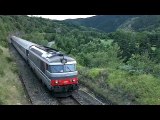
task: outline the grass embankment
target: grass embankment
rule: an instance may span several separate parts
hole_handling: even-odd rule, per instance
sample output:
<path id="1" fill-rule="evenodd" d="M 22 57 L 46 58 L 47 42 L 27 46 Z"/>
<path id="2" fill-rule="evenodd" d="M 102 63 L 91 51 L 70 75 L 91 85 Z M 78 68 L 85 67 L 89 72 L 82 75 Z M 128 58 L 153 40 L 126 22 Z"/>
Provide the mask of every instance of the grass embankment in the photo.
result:
<path id="1" fill-rule="evenodd" d="M 16 64 L 12 59 L 10 56 L 9 51 L 8 49 L 0 46 L 0 104 L 10 105 L 25 104 L 29 104 L 29 102 L 28 102 L 23 88 L 21 82 L 18 77 L 18 69 L 16 68 Z"/>
<path id="2" fill-rule="evenodd" d="M 132 104 L 147 105 L 151 105 L 160 104 L 160 79 L 157 78 L 150 74 L 130 74 L 129 72 L 118 69 L 104 68 L 103 69 L 97 68 L 87 69 L 89 68 L 83 67 L 78 65 L 79 75 L 80 82 L 86 85 L 102 96 L 111 101 L 115 104 L 126 105 Z"/>

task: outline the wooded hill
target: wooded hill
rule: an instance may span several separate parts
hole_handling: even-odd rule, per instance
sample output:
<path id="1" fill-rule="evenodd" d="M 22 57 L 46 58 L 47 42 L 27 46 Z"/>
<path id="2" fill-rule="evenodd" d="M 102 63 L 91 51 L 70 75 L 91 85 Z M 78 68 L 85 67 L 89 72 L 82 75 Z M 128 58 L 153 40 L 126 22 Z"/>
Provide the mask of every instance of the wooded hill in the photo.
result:
<path id="1" fill-rule="evenodd" d="M 65 20 L 66 22 L 71 23 L 76 25 L 80 25 L 88 27 L 97 28 L 95 29 L 101 30 L 107 32 L 114 32 L 118 29 L 123 29 L 135 31 L 154 30 L 159 29 L 160 25 L 160 16 L 158 15 L 97 15 L 99 16 L 88 17 L 90 18 L 71 19 Z"/>
<path id="2" fill-rule="evenodd" d="M 81 83 L 83 83 L 104 97 L 110 100 L 116 104 L 160 104 L 160 61 L 160 33 L 159 24 L 160 16 L 130 16 L 97 16 L 85 19 L 72 20 L 70 21 L 79 21 L 75 25 L 70 22 L 66 21 L 58 21 L 41 18 L 32 17 L 24 16 L 0 16 L 0 42 L 1 46 L 7 47 L 7 36 L 13 34 L 23 38 L 36 43 L 44 45 L 51 41 L 55 41 L 55 43 L 52 47 L 60 50 L 73 57 L 77 60 L 78 64 L 77 68 L 79 72 L 79 79 Z M 95 26 L 92 28 L 84 27 L 88 25 L 89 23 L 89 27 Z M 81 20 L 84 22 L 81 25 Z"/>

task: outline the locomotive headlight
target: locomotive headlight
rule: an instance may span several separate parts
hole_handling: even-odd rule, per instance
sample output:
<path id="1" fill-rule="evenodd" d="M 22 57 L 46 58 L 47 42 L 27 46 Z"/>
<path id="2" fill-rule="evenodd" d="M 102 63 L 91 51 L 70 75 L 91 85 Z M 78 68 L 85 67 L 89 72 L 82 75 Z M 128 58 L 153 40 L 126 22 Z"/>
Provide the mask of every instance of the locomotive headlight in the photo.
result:
<path id="1" fill-rule="evenodd" d="M 75 82 L 75 79 L 71 80 L 74 82 Z"/>
<path id="2" fill-rule="evenodd" d="M 55 83 L 58 84 L 58 80 L 56 80 Z"/>

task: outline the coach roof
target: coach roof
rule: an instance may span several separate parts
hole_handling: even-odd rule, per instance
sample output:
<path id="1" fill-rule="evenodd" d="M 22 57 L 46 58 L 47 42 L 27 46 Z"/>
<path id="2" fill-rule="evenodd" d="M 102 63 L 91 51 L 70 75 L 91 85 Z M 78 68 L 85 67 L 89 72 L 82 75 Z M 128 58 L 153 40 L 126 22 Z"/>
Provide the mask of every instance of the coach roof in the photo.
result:
<path id="1" fill-rule="evenodd" d="M 17 37 L 15 36 L 10 37 L 23 47 L 28 50 L 31 45 L 38 45 L 36 44 L 31 42 Z"/>
<path id="2" fill-rule="evenodd" d="M 34 45 L 30 47 L 31 52 L 32 51 L 40 57 L 50 63 L 55 62 L 61 62 L 61 58 L 62 60 L 63 58 L 67 60 L 67 62 L 72 62 L 76 60 L 66 55 L 59 51 L 53 51 L 55 50 L 48 51 L 48 52 L 39 48 L 39 46 L 34 46 Z"/>

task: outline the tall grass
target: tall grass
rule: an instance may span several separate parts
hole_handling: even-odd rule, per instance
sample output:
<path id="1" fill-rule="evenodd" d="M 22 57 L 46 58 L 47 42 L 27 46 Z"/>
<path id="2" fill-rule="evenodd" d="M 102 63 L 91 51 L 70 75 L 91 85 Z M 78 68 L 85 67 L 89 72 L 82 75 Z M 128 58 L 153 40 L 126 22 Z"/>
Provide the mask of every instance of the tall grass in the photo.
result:
<path id="1" fill-rule="evenodd" d="M 85 67 L 83 67 L 78 65 L 79 75 L 79 81 L 91 88 L 97 93 L 116 104 L 124 105 L 128 105 L 132 104 L 132 105 L 136 104 L 141 105 L 156 105 L 160 104 L 160 79 L 157 78 L 150 74 L 130 74 L 130 72 L 124 71 L 120 69 L 110 68 L 102 68 L 104 69 L 96 68 L 89 69 Z"/>
<path id="2" fill-rule="evenodd" d="M 0 104 L 14 105 L 19 104 L 28 104 L 28 102 L 27 102 L 24 90 L 20 81 L 17 74 L 17 69 L 15 65 L 15 63 L 10 56 L 8 49 L 0 46 L 0 51 L 4 51 L 2 52 L 0 52 L 1 56 L 0 61 Z"/>

